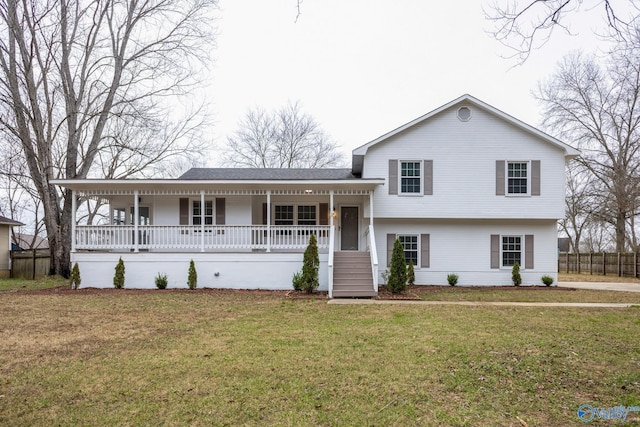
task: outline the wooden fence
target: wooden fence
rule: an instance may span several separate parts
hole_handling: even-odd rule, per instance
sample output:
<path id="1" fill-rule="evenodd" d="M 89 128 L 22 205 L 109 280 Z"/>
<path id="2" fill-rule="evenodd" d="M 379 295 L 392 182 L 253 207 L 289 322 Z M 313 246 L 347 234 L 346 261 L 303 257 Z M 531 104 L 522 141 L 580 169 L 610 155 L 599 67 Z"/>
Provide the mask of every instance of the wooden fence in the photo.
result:
<path id="1" fill-rule="evenodd" d="M 571 273 L 615 276 L 624 277 L 640 277 L 640 256 L 636 253 L 560 253 L 558 260 L 558 272 L 563 273 Z"/>
<path id="2" fill-rule="evenodd" d="M 48 249 L 43 250 L 35 250 L 11 251 L 11 278 L 32 279 L 48 275 L 50 267 L 50 253 Z"/>

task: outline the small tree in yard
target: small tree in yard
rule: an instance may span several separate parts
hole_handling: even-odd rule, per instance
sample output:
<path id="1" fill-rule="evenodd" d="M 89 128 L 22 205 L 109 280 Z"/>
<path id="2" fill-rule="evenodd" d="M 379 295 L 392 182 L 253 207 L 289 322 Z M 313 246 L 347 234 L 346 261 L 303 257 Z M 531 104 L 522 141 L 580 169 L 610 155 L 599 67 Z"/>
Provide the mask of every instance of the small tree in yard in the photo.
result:
<path id="1" fill-rule="evenodd" d="M 406 261 L 404 255 L 404 249 L 399 239 L 396 239 L 394 244 L 392 253 L 389 277 L 387 285 L 388 290 L 393 293 L 400 293 L 406 290 L 407 272 Z"/>
<path id="2" fill-rule="evenodd" d="M 318 274 L 319 266 L 319 259 L 316 235 L 311 233 L 308 245 L 304 253 L 302 273 L 302 284 L 301 288 L 308 293 L 312 293 L 319 285 L 319 278 Z"/>
<path id="3" fill-rule="evenodd" d="M 193 260 L 190 260 L 190 263 L 188 273 L 188 278 L 187 282 L 189 289 L 195 289 L 197 286 L 197 273 L 195 268 L 195 264 Z"/>
<path id="4" fill-rule="evenodd" d="M 81 283 L 81 279 L 79 267 L 77 262 L 76 262 L 73 267 L 70 274 L 70 282 L 73 290 L 74 289 L 78 289 Z"/>
<path id="5" fill-rule="evenodd" d="M 120 289 L 124 288 L 125 278 L 125 267 L 124 262 L 121 257 L 120 257 L 118 262 L 115 268 L 115 274 L 113 280 L 113 284 L 116 289 Z"/>
<path id="6" fill-rule="evenodd" d="M 515 263 L 512 268 L 512 281 L 515 286 L 520 286 L 518 285 L 522 284 L 522 280 L 520 272 L 520 266 L 518 262 L 515 262 Z"/>
<path id="7" fill-rule="evenodd" d="M 407 282 L 410 286 L 415 284 L 415 276 L 414 265 L 412 260 L 410 260 L 409 264 L 407 267 Z"/>

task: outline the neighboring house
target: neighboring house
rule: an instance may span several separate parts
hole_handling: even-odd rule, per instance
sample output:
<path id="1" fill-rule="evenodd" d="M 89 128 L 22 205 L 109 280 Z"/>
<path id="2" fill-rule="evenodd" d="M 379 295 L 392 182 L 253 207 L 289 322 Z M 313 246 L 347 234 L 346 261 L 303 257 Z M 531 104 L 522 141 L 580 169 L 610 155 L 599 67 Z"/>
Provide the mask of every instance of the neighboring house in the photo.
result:
<path id="1" fill-rule="evenodd" d="M 21 233 L 13 233 L 13 236 L 11 244 L 11 250 L 21 251 L 25 250 L 38 249 L 49 249 L 48 240 L 40 236 Z"/>
<path id="2" fill-rule="evenodd" d="M 109 286 L 119 257 L 126 262 L 126 287 L 153 287 L 156 274 L 167 273 L 170 285 L 185 287 L 189 260 L 195 260 L 199 287 L 290 289 L 292 274 L 302 268 L 302 254 L 311 233 L 316 233 L 320 250 L 320 289 L 329 290 L 331 296 L 375 295 L 396 237 L 403 243 L 406 259 L 414 261 L 417 284 L 445 284 L 448 273 L 458 273 L 460 285 L 511 285 L 511 268 L 518 261 L 525 284 L 539 284 L 543 274 L 557 278 L 557 220 L 564 216 L 565 162 L 579 154 L 575 149 L 467 94 L 354 150 L 352 169 L 192 169 L 176 180 L 59 180 L 54 183 L 72 190 L 75 196 L 100 198 L 110 204 L 111 224 L 88 226 L 73 226 L 72 262 L 79 262 L 83 286 Z"/>
<path id="3" fill-rule="evenodd" d="M 0 216 L 0 277 L 5 278 L 10 277 L 11 269 L 11 260 L 10 256 L 11 244 L 11 229 L 15 226 L 23 226 L 24 224 L 8 218 Z"/>

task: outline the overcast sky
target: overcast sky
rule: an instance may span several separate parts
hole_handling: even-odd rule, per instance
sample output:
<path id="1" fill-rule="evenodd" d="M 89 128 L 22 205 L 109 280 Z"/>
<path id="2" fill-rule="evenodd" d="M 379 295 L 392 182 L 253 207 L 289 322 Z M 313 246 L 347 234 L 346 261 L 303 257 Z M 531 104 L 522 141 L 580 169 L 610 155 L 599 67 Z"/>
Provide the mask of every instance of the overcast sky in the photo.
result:
<path id="1" fill-rule="evenodd" d="M 301 13 L 296 23 L 296 0 L 220 0 L 217 46 L 211 71 L 212 84 L 209 90 L 215 124 L 212 136 L 217 144 L 223 144 L 249 108 L 259 106 L 269 109 L 277 108 L 291 101 L 300 101 L 304 112 L 313 116 L 350 157 L 351 150 L 463 94 L 468 93 L 534 126 L 540 124 L 539 107 L 531 94 L 541 79 L 551 74 L 559 60 L 569 51 L 580 48 L 592 51 L 599 43 L 593 32 L 602 26 L 603 9 L 583 10 L 573 17 L 573 32 L 580 34 L 574 38 L 557 31 L 552 41 L 534 53 L 524 65 L 514 67 L 515 61 L 503 59 L 510 52 L 485 31 L 491 28 L 481 8 L 489 2 L 474 0 L 439 1 L 411 0 L 303 0 Z M 218 166 L 215 154 L 208 166 Z"/>

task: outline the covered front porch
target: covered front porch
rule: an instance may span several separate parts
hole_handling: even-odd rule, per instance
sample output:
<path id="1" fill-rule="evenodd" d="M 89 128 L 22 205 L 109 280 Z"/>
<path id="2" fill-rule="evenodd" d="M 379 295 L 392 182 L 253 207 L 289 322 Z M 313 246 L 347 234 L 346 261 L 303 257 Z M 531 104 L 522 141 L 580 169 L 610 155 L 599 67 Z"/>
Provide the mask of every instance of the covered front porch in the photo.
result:
<path id="1" fill-rule="evenodd" d="M 78 262 L 83 272 L 83 284 L 90 286 L 109 286 L 114 264 L 120 256 L 125 260 L 129 277 L 135 275 L 137 283 L 144 283 L 144 287 L 152 287 L 154 275 L 160 272 L 167 274 L 176 287 L 184 286 L 184 271 L 190 259 L 194 259 L 205 276 L 200 282 L 204 286 L 238 288 L 290 289 L 292 274 L 301 269 L 303 252 L 312 234 L 316 237 L 320 254 L 320 289 L 333 291 L 334 253 L 344 251 L 366 253 L 372 290 L 377 288 L 377 261 L 373 228 L 373 196 L 375 189 L 384 180 L 349 180 L 256 182 L 185 180 L 65 180 L 58 183 L 72 190 L 72 209 L 74 213 L 72 228 L 72 262 Z M 100 214 L 87 221 L 88 206 L 100 205 Z M 335 277 L 342 277 L 349 272 L 340 273 L 338 265 Z"/>

